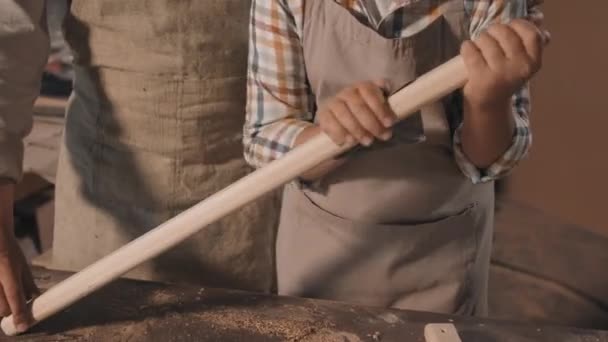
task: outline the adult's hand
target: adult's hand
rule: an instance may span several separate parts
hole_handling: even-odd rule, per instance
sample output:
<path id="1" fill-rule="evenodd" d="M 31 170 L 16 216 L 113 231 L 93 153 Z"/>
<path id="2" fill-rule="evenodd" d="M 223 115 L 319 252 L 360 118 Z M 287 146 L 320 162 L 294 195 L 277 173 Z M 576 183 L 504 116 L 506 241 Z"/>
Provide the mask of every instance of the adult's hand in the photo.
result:
<path id="1" fill-rule="evenodd" d="M 13 220 L 13 208 L 15 192 L 15 186 L 11 183 L 0 181 L 0 314 L 3 318 L 12 314 L 15 326 L 19 332 L 25 331 L 33 322 L 32 313 L 25 302 L 38 294 L 38 290 L 34 282 L 30 269 L 14 235 Z"/>

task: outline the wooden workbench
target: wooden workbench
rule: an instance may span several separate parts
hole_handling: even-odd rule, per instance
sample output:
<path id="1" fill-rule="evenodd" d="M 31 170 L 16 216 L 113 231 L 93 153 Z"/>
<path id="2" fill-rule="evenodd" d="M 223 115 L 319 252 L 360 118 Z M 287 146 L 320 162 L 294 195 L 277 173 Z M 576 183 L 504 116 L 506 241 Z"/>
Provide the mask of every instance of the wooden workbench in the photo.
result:
<path id="1" fill-rule="evenodd" d="M 226 290 L 176 286 L 126 280 L 121 280 L 113 283 L 38 326 L 29 334 L 12 339 L 0 336 L 0 341 L 178 341 L 329 341 L 424 341 L 423 332 L 425 324 L 432 322 L 454 322 L 464 342 L 473 341 L 487 342 L 537 341 L 608 342 L 608 332 L 524 325 L 517 323 L 452 317 L 432 314 L 362 307 L 332 302 L 293 298 L 287 298 Z M 65 278 L 68 274 L 36 268 L 35 273 L 38 284 L 45 289 Z"/>
<path id="2" fill-rule="evenodd" d="M 450 317 L 353 307 L 333 303 L 260 296 L 225 291 L 172 287 L 155 284 L 120 281 L 39 327 L 34 334 L 16 339 L 28 341 L 85 340 L 101 341 L 234 340 L 250 341 L 269 340 L 327 341 L 337 340 L 374 341 L 374 336 L 383 341 L 421 341 L 424 323 L 446 321 Z M 608 239 L 583 229 L 548 217 L 539 211 L 517 203 L 505 202 L 497 217 L 496 238 L 491 270 L 490 305 L 492 314 L 497 317 L 550 324 L 565 324 L 603 329 L 608 329 L 608 278 L 601 272 L 608 263 Z M 50 99 L 40 99 L 37 104 L 34 132 L 26 142 L 26 171 L 35 172 L 52 182 L 61 129 L 64 103 Z M 464 340 L 483 341 L 608 341 L 605 334 L 572 330 L 528 327 L 512 323 L 482 322 L 457 319 Z M 38 280 L 45 289 L 67 275 L 37 268 Z"/>

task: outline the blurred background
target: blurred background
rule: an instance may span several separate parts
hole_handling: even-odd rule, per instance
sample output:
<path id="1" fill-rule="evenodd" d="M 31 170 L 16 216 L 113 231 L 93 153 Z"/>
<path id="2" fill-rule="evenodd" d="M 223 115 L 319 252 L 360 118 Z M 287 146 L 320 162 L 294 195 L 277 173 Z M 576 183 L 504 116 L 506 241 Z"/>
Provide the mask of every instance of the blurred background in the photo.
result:
<path id="1" fill-rule="evenodd" d="M 534 114 L 532 118 L 535 139 L 533 152 L 529 159 L 521 165 L 509 180 L 509 197 L 543 210 L 566 221 L 571 222 L 608 237 L 608 220 L 606 198 L 608 187 L 608 155 L 606 151 L 608 140 L 606 130 L 608 119 L 606 102 L 608 81 L 608 23 L 603 16 L 608 10 L 608 2 L 599 0 L 589 0 L 581 2 L 547 0 L 543 6 L 547 25 L 555 38 L 548 49 L 543 69 L 533 83 L 533 96 Z"/>
<path id="2" fill-rule="evenodd" d="M 499 184 L 500 194 L 498 206 L 494 256 L 491 271 L 490 302 L 493 317 L 608 330 L 608 208 L 605 197 L 608 192 L 608 155 L 605 150 L 608 145 L 608 137 L 605 133 L 608 122 L 605 90 L 608 83 L 608 22 L 604 17 L 608 10 L 608 1 L 588 0 L 581 2 L 552 0 L 545 3 L 546 26 L 552 32 L 553 40 L 546 53 L 544 68 L 533 82 L 533 124 L 534 142 L 532 154 L 513 174 Z M 64 0 L 48 1 L 49 29 L 52 40 L 52 51 L 44 76 L 40 99 L 36 102 L 34 130 L 26 142 L 25 177 L 18 190 L 18 201 L 15 209 L 17 233 L 28 256 L 35 265 L 49 266 L 52 254 L 53 224 L 53 187 L 58 143 L 62 133 L 63 110 L 71 88 L 72 71 L 70 67 L 71 56 L 61 34 L 61 23 L 66 4 Z"/>

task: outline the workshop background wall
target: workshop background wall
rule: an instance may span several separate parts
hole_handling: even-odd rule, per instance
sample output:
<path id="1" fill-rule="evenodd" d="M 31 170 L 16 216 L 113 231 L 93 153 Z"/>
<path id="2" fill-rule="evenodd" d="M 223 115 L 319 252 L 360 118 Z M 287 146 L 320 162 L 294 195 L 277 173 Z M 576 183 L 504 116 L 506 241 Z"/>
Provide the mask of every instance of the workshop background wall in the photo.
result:
<path id="1" fill-rule="evenodd" d="M 608 45 L 606 36 L 608 32 L 608 21 L 605 17 L 608 12 L 608 2 L 604 0 L 586 0 L 582 2 L 559 0 L 547 0 L 543 6 L 547 26 L 553 34 L 553 41 L 547 52 L 544 67 L 533 84 L 533 115 L 534 145 L 530 158 L 522 164 L 509 180 L 509 196 L 543 210 L 548 213 L 562 219 L 608 236 L 608 154 L 605 150 L 608 146 L 608 70 Z"/>

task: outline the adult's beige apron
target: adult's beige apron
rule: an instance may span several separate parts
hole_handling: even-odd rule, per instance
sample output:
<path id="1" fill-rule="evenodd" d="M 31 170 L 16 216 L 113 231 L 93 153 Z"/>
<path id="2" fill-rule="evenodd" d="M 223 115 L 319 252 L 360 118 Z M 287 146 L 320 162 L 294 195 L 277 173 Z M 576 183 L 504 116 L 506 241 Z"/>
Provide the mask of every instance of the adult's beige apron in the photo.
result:
<path id="1" fill-rule="evenodd" d="M 459 314 L 485 314 L 488 270 L 491 246 L 494 196 L 492 183 L 473 185 L 458 169 L 452 150 L 452 133 L 459 116 L 458 95 L 454 94 L 443 101 L 423 109 L 420 114 L 399 125 L 392 140 L 373 149 L 354 154 L 348 162 L 313 185 L 293 183 L 285 188 L 277 244 L 278 289 L 281 294 L 323 298 L 379 306 Z M 398 86 L 409 82 L 457 54 L 461 42 L 468 37 L 469 20 L 462 0 L 452 0 L 443 17 L 421 32 L 409 38 L 387 39 L 361 23 L 348 11 L 333 1 L 307 0 L 303 33 L 303 45 L 308 78 L 318 105 L 345 87 L 362 80 L 386 79 Z M 429 5 L 430 1 L 422 1 L 419 6 Z"/>
<path id="2" fill-rule="evenodd" d="M 64 142 L 58 170 L 56 226 L 52 260 L 54 268 L 79 270 L 240 178 L 250 171 L 243 160 L 241 135 L 244 118 L 249 2 L 241 0 L 171 1 L 75 0 L 65 24 L 66 36 L 74 52 L 76 76 L 73 95 L 69 104 Z M 276 201 L 265 199 L 248 206 L 160 257 L 129 273 L 130 277 L 269 291 L 274 277 L 274 234 L 278 209 Z"/>

